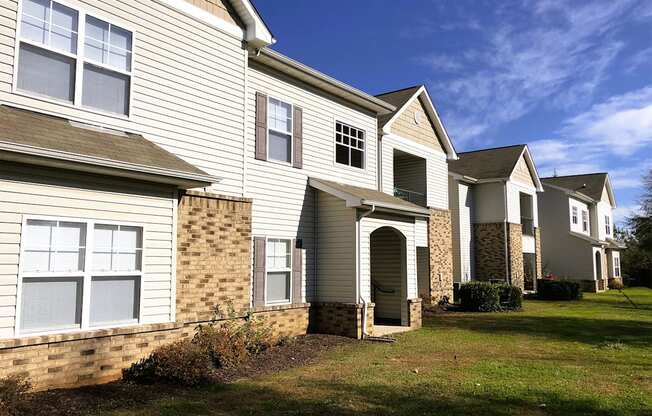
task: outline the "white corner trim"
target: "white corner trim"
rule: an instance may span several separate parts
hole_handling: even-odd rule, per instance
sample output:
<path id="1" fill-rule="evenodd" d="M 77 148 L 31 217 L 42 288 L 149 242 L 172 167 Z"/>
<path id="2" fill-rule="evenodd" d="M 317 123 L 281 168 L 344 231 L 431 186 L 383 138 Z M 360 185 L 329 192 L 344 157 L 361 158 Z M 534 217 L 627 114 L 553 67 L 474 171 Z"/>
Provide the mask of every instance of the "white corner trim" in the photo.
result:
<path id="1" fill-rule="evenodd" d="M 238 26 L 231 23 L 227 22 L 208 12 L 199 8 L 184 0 L 153 0 L 159 3 L 174 9 L 196 20 L 206 24 L 237 38 L 242 41 L 245 35 L 244 31 Z"/>

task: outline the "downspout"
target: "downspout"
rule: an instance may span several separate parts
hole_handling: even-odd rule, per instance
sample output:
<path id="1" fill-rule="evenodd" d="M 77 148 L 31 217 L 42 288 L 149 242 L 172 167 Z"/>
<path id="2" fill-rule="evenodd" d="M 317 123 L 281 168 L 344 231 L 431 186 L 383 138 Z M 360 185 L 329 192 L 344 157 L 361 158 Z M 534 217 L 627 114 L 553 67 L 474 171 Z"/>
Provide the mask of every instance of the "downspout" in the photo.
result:
<path id="1" fill-rule="evenodd" d="M 362 302 L 363 307 L 361 320 L 362 322 L 362 337 L 363 339 L 368 336 L 366 331 L 367 327 L 367 313 L 368 305 L 366 300 L 362 297 L 361 292 L 361 243 L 360 239 L 361 235 L 361 220 L 365 217 L 369 216 L 375 212 L 376 208 L 375 204 L 372 204 L 370 210 L 363 213 L 358 216 L 357 230 L 357 268 L 356 273 L 357 277 L 356 282 L 356 293 L 358 300 Z"/>
<path id="2" fill-rule="evenodd" d="M 504 239 L 505 270 L 506 272 L 505 279 L 511 286 L 511 279 L 509 261 L 509 256 L 508 231 L 509 209 L 507 194 L 507 181 L 503 179 L 503 190 L 505 211 L 504 226 Z"/>

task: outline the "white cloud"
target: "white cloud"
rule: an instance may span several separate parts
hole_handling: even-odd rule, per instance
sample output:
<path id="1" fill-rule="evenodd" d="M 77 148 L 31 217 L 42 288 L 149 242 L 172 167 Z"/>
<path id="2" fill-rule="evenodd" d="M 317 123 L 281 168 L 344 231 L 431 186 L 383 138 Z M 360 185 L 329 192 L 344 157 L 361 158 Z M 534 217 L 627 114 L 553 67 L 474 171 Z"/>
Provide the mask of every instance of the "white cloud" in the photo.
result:
<path id="1" fill-rule="evenodd" d="M 640 205 L 628 205 L 626 206 L 618 206 L 614 209 L 613 214 L 615 223 L 623 225 L 627 220 L 629 218 L 635 215 L 640 214 Z"/>

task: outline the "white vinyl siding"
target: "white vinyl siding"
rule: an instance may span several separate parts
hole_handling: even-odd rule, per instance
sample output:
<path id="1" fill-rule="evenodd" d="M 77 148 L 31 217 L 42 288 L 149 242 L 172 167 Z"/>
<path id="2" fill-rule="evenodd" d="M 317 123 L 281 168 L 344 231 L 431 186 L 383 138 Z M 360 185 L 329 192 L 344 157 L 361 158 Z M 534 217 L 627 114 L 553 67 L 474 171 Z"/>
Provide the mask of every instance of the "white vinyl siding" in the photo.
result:
<path id="1" fill-rule="evenodd" d="M 399 231 L 405 237 L 406 247 L 407 289 L 407 299 L 417 298 L 416 251 L 414 229 L 414 220 L 399 218 L 393 219 L 389 217 L 366 217 L 362 219 L 360 241 L 360 255 L 361 267 L 360 271 L 361 289 L 361 295 L 365 300 L 370 301 L 371 297 L 370 254 L 370 236 L 372 232 L 381 227 L 387 226 L 392 227 Z"/>
<path id="2" fill-rule="evenodd" d="M 317 296 L 316 300 L 326 302 L 345 302 L 352 303 L 357 302 L 355 297 L 356 261 L 356 223 L 355 219 L 356 209 L 347 208 L 344 201 L 322 191 L 316 191 L 317 207 L 317 237 L 317 269 L 318 273 L 317 286 Z"/>
<path id="3" fill-rule="evenodd" d="M 60 218 L 69 218 L 93 220 L 99 223 L 121 222 L 144 225 L 143 248 L 145 255 L 142 262 L 143 272 L 142 278 L 143 294 L 141 303 L 142 311 L 142 323 L 170 322 L 174 317 L 172 279 L 174 270 L 173 253 L 173 230 L 176 212 L 176 198 L 174 190 L 121 180 L 72 174 L 54 170 L 34 168 L 27 172 L 19 166 L 4 164 L 0 169 L 0 312 L 0 338 L 13 337 L 17 302 L 18 272 L 22 222 L 25 216 L 56 216 Z"/>
<path id="4" fill-rule="evenodd" d="M 507 186 L 508 222 L 516 224 L 521 224 L 520 192 L 532 196 L 532 207 L 533 223 L 535 228 L 539 228 L 538 218 L 537 193 L 534 187 L 523 185 L 509 181 L 506 185 Z"/>
<path id="5" fill-rule="evenodd" d="M 455 282 L 465 282 L 473 279 L 473 231 L 472 216 L 474 203 L 472 189 L 469 185 L 460 182 L 451 177 L 450 182 L 450 209 L 452 226 L 453 246 L 453 269 Z"/>
<path id="6" fill-rule="evenodd" d="M 590 223 L 589 226 L 588 231 L 584 231 L 583 226 L 583 221 L 586 214 L 587 221 L 590 221 L 588 214 L 589 210 L 588 204 L 573 198 L 568 198 L 568 210 L 570 218 L 570 231 L 590 235 Z M 578 216 L 578 220 L 575 225 L 572 220 L 573 208 L 577 209 Z"/>
<path id="7" fill-rule="evenodd" d="M 448 166 L 445 154 L 436 150 L 419 144 L 407 139 L 392 135 L 382 137 L 382 164 L 381 175 L 382 191 L 390 195 L 394 195 L 394 176 L 393 167 L 394 149 L 400 150 L 407 153 L 426 159 L 426 174 L 427 206 L 434 208 L 444 209 L 448 209 Z"/>
<path id="8" fill-rule="evenodd" d="M 286 77 L 278 77 L 254 65 L 248 70 L 247 87 L 247 127 L 245 139 L 246 155 L 246 171 L 245 196 L 253 198 L 252 213 L 252 235 L 264 235 L 290 239 L 297 238 L 302 240 L 303 261 L 304 295 L 310 300 L 316 292 L 315 279 L 316 257 L 320 257 L 315 252 L 315 191 L 308 186 L 308 177 L 316 177 L 368 188 L 376 189 L 376 151 L 375 140 L 367 141 L 366 169 L 358 169 L 336 164 L 334 156 L 335 120 L 341 120 L 364 130 L 368 137 L 376 137 L 376 119 L 373 117 L 290 82 Z M 299 170 L 288 164 L 272 163 L 255 159 L 255 109 L 256 91 L 302 108 L 303 145 L 302 143 L 303 167 Z M 335 299 L 339 294 L 333 293 L 324 295 Z"/>
<path id="9" fill-rule="evenodd" d="M 428 221 L 424 219 L 415 219 L 415 245 L 418 247 L 429 247 L 428 240 Z"/>
<path id="10" fill-rule="evenodd" d="M 601 201 L 596 204 L 597 209 L 596 210 L 598 226 L 597 230 L 598 232 L 597 238 L 604 240 L 608 238 L 613 238 L 613 210 L 611 206 L 608 202 Z M 609 233 L 607 233 L 607 220 L 609 225 Z"/>
<path id="11" fill-rule="evenodd" d="M 228 195 L 242 196 L 244 167 L 243 163 L 245 52 L 239 39 L 195 20 L 155 1 L 143 0 L 124 0 L 104 1 L 98 0 L 66 1 L 66 4 L 83 9 L 94 16 L 131 29 L 136 33 L 133 49 L 134 57 L 131 97 L 132 102 L 130 117 L 114 116 L 17 94 L 13 94 L 16 16 L 18 5 L 17 0 L 8 0 L 0 3 L 0 101 L 27 108 L 119 130 L 141 133 L 147 138 L 210 174 L 223 178 L 222 182 L 214 186 L 213 191 Z"/>

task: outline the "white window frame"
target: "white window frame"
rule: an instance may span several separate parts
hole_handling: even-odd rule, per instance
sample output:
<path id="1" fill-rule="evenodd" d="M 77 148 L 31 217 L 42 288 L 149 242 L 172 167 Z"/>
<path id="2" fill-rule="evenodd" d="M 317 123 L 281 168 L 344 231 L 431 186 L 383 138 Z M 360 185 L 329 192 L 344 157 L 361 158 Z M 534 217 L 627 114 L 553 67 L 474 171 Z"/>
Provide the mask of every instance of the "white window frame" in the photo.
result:
<path id="1" fill-rule="evenodd" d="M 611 235 L 611 219 L 609 215 L 605 215 L 605 229 L 606 235 Z"/>
<path id="2" fill-rule="evenodd" d="M 143 307 L 145 264 L 145 238 L 147 231 L 146 225 L 136 223 L 80 218 L 46 216 L 36 215 L 23 215 L 22 222 L 19 261 L 14 332 L 14 337 L 27 336 L 36 336 L 77 332 L 135 326 L 140 325 L 143 321 Z M 38 277 L 46 278 L 67 277 L 76 277 L 82 279 L 81 310 L 81 321 L 80 326 L 76 328 L 22 333 L 20 326 L 21 322 L 23 278 L 36 278 Z M 25 239 L 28 220 L 56 221 L 76 223 L 82 223 L 86 225 L 86 239 L 84 265 L 84 270 L 76 272 L 24 272 L 25 246 Z M 134 277 L 139 278 L 139 317 L 133 322 L 126 322 L 97 326 L 90 325 L 91 285 L 93 277 Z M 93 272 L 94 229 L 96 224 L 116 226 L 122 226 L 137 227 L 142 229 L 141 270 L 129 272 L 111 271 Z"/>
<path id="3" fill-rule="evenodd" d="M 579 211 L 577 206 L 572 206 L 571 211 L 571 224 L 576 225 L 578 225 L 579 219 Z"/>
<path id="4" fill-rule="evenodd" d="M 22 38 L 22 13 L 24 0 L 19 0 L 17 15 L 17 25 L 15 34 L 14 65 L 12 83 L 12 93 L 45 102 L 51 103 L 110 117 L 128 120 L 132 119 L 133 99 L 133 88 L 135 71 L 136 31 L 129 25 L 115 18 L 94 11 L 88 12 L 77 4 L 66 0 L 50 0 L 77 11 L 78 15 L 77 40 L 77 53 L 73 54 L 55 49 L 39 43 Z M 21 42 L 50 52 L 65 56 L 75 60 L 75 85 L 73 103 L 18 88 L 18 71 Z M 129 73 L 105 64 L 98 63 L 85 57 L 85 31 L 87 14 L 105 22 L 112 26 L 114 25 L 130 32 L 132 36 L 130 69 Z M 127 114 L 114 113 L 82 105 L 83 75 L 85 62 L 106 70 L 115 72 L 129 77 L 129 98 Z"/>
<path id="5" fill-rule="evenodd" d="M 618 278 L 619 278 L 621 274 L 620 257 L 618 256 L 613 256 L 614 264 L 614 276 Z"/>
<path id="6" fill-rule="evenodd" d="M 292 268 L 293 264 L 293 254 L 292 238 L 278 237 L 266 237 L 265 242 L 265 270 L 264 293 L 264 302 L 266 306 L 271 306 L 288 305 L 292 304 L 293 290 L 293 272 Z M 273 272 L 289 272 L 289 300 L 275 301 L 268 301 L 267 296 L 267 291 L 268 273 Z M 289 242 L 289 268 L 270 269 L 267 259 L 268 255 L 268 244 L 269 240 L 277 240 Z"/>
<path id="7" fill-rule="evenodd" d="M 292 166 L 294 161 L 294 137 L 293 132 L 295 120 L 294 119 L 294 105 L 287 100 L 279 98 L 275 96 L 268 95 L 267 99 L 266 124 L 266 142 L 267 146 L 266 151 L 266 159 L 267 161 L 284 165 Z M 289 132 L 279 130 L 271 128 L 269 121 L 270 117 L 270 105 L 271 99 L 290 106 L 291 124 Z M 269 151 L 270 147 L 270 139 L 269 134 L 270 130 L 283 135 L 289 135 L 290 145 L 290 158 L 289 162 L 275 159 L 271 159 Z"/>
<path id="8" fill-rule="evenodd" d="M 357 172 L 366 172 L 367 166 L 367 153 L 368 149 L 367 130 L 357 127 L 350 123 L 341 119 L 335 118 L 333 121 L 333 160 L 334 166 L 343 167 L 347 169 L 351 169 Z M 341 144 L 337 143 L 337 125 L 338 123 L 363 132 L 363 140 L 364 146 L 362 158 L 362 166 L 361 168 L 351 165 L 351 151 L 352 147 L 349 145 Z M 344 164 L 337 161 L 337 144 L 348 147 L 349 151 L 349 164 Z M 357 150 L 361 150 L 356 148 L 355 148 Z"/>
<path id="9" fill-rule="evenodd" d="M 586 233 L 590 232 L 589 225 L 589 215 L 588 211 L 584 210 L 582 210 L 582 231 Z"/>

